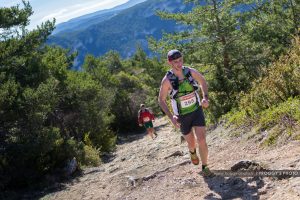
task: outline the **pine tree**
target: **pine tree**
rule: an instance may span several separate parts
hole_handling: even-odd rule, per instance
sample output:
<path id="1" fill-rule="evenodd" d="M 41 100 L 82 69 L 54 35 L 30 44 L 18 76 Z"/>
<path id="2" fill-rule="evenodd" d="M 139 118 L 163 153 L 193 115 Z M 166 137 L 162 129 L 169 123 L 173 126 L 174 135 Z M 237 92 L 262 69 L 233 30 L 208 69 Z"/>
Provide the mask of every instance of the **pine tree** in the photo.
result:
<path id="1" fill-rule="evenodd" d="M 205 70 L 206 74 L 209 78 L 209 87 L 212 105 L 211 109 L 216 119 L 237 105 L 239 94 L 240 92 L 249 90 L 251 86 L 251 82 L 261 75 L 261 67 L 265 67 L 275 58 L 286 50 L 299 22 L 296 20 L 299 16 L 296 11 L 299 9 L 299 3 L 292 1 L 258 1 L 250 0 L 246 1 L 234 0 L 221 1 L 215 0 L 198 1 L 194 0 L 184 1 L 187 2 L 194 2 L 194 7 L 189 13 L 176 13 L 158 12 L 159 17 L 170 20 L 175 20 L 179 23 L 186 25 L 186 31 L 172 34 L 165 34 L 161 40 L 156 42 L 153 38 L 149 40 L 151 49 L 165 55 L 168 50 L 175 48 L 180 49 L 183 53 L 185 62 L 197 68 L 200 72 Z M 266 24 L 271 24 L 274 23 L 273 29 L 267 28 Z M 276 12 L 268 12 L 267 10 L 272 10 L 272 6 L 276 8 Z M 256 24 L 262 20 L 262 26 Z M 264 31 L 268 31 L 266 35 Z M 284 15 L 283 19 L 279 20 Z"/>

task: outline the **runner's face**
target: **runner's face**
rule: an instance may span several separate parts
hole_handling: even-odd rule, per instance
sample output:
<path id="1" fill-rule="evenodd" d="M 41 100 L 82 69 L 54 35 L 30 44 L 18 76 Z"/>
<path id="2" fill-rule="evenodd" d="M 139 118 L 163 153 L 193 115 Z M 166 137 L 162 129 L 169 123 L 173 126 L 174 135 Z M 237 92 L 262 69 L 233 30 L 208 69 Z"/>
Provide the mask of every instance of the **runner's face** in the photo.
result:
<path id="1" fill-rule="evenodd" d="M 181 57 L 175 60 L 169 61 L 170 65 L 171 63 L 172 68 L 176 70 L 180 70 L 182 68 L 183 62 L 183 58 Z"/>

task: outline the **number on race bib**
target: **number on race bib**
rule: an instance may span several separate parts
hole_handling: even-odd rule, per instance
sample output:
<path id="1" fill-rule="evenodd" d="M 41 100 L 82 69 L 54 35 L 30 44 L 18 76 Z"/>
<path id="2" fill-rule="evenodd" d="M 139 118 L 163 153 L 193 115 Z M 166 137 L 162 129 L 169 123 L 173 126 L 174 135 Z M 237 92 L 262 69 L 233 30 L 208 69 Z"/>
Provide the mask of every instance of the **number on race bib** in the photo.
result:
<path id="1" fill-rule="evenodd" d="M 186 95 L 179 98 L 181 106 L 181 108 L 185 108 L 189 107 L 193 105 L 197 102 L 196 99 L 195 93 L 191 93 L 191 94 Z"/>

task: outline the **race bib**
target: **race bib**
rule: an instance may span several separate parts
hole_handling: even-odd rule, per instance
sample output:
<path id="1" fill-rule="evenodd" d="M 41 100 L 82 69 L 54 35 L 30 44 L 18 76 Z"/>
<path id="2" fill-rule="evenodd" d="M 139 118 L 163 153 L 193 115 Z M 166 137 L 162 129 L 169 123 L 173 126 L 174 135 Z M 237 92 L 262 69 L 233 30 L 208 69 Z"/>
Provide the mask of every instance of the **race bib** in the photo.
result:
<path id="1" fill-rule="evenodd" d="M 179 98 L 181 106 L 181 108 L 186 108 L 191 106 L 197 103 L 196 97 L 194 92 L 192 93 L 191 93 L 187 95 L 180 97 Z"/>
<path id="2" fill-rule="evenodd" d="M 142 119 L 144 120 L 142 121 L 146 122 L 150 121 L 150 118 L 148 117 L 146 117 Z"/>

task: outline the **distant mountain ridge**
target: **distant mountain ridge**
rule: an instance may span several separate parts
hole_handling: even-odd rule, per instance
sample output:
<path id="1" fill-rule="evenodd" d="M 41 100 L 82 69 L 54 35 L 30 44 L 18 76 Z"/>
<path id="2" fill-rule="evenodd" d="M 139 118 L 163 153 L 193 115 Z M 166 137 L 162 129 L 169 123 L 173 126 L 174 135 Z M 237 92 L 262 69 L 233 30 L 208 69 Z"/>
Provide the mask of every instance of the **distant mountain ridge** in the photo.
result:
<path id="1" fill-rule="evenodd" d="M 49 38 L 49 44 L 56 44 L 66 48 L 78 51 L 79 55 L 76 60 L 75 67 L 79 67 L 82 63 L 86 54 L 92 54 L 95 56 L 100 56 L 111 50 L 118 51 L 124 59 L 133 55 L 137 44 L 140 44 L 149 56 L 151 53 L 148 48 L 147 37 L 152 36 L 157 39 L 161 39 L 163 31 L 168 32 L 176 32 L 184 30 L 184 26 L 178 24 L 174 21 L 161 19 L 154 13 L 158 10 L 163 10 L 171 12 L 187 12 L 192 8 L 192 4 L 184 4 L 182 0 L 148 0 L 121 11 L 115 10 L 112 12 L 104 13 L 100 11 L 99 16 L 95 13 L 89 16 L 85 16 L 81 18 L 74 19 L 73 22 L 77 21 L 77 24 L 81 24 L 84 22 L 86 27 L 76 30 L 76 22 L 73 28 L 66 30 L 53 35 Z M 108 14 L 107 18 L 103 19 L 105 14 Z"/>
<path id="2" fill-rule="evenodd" d="M 107 20 L 116 15 L 123 10 L 131 7 L 139 3 L 146 1 L 147 0 L 130 0 L 124 4 L 119 5 L 110 9 L 106 9 L 102 10 L 92 13 L 81 16 L 70 20 L 66 22 L 61 23 L 57 25 L 55 30 L 54 30 L 53 34 L 57 34 L 60 32 L 71 32 L 71 31 L 84 29 L 96 23 L 103 22 L 101 21 Z"/>

